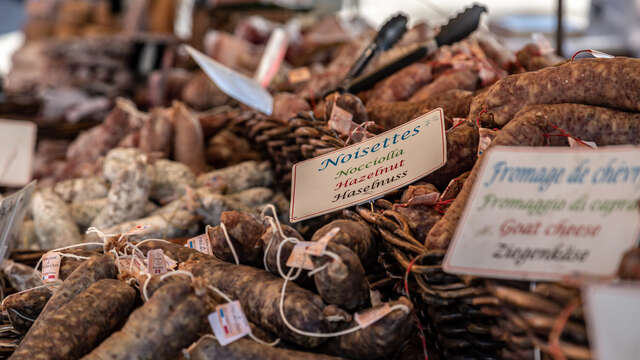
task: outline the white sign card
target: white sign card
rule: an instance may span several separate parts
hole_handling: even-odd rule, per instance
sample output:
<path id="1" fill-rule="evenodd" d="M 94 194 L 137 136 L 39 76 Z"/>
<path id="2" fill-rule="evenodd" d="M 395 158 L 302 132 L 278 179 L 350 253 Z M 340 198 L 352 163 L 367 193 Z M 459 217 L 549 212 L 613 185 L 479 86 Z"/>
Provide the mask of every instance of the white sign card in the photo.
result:
<path id="1" fill-rule="evenodd" d="M 585 301 L 586 317 L 594 358 L 601 360 L 637 360 L 640 356 L 640 343 L 638 335 L 640 331 L 640 284 L 621 283 L 619 284 L 590 284 L 583 291 Z"/>
<path id="2" fill-rule="evenodd" d="M 17 187 L 26 185 L 31 179 L 36 137 L 36 125 L 32 122 L 28 121 L 6 120 L 0 120 L 0 185 Z"/>
<path id="3" fill-rule="evenodd" d="M 294 164 L 291 196 L 290 217 L 291 222 L 296 222 L 368 201 L 418 180 L 436 170 L 446 163 L 446 143 L 443 110 L 439 108 L 402 125 L 359 143 L 354 144 L 321 156 Z"/>
<path id="4" fill-rule="evenodd" d="M 18 241 L 18 237 L 21 225 L 27 210 L 30 205 L 33 192 L 34 192 L 36 181 L 34 180 L 19 191 L 1 200 L 0 201 L 0 262 L 4 258 L 11 245 Z"/>
<path id="5" fill-rule="evenodd" d="M 594 277 L 607 277 L 614 273 L 624 252 L 632 246 L 638 237 L 640 186 L 640 150 L 627 146 L 613 146 L 593 150 L 589 148 L 495 147 L 486 154 L 443 264 L 445 272 L 513 279 L 544 280 L 557 280 L 574 275 Z"/>
<path id="6" fill-rule="evenodd" d="M 194 60 L 203 70 L 212 81 L 226 94 L 242 103 L 266 114 L 271 115 L 273 108 L 273 96 L 256 81 L 242 74 L 227 67 L 195 49 L 189 45 L 185 45 L 186 50 Z"/>

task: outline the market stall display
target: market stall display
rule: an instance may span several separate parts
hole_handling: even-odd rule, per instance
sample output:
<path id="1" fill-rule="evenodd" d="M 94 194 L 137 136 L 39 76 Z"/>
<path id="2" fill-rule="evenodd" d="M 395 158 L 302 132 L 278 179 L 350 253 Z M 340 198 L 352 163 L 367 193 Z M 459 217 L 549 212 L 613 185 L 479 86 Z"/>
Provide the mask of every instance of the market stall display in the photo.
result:
<path id="1" fill-rule="evenodd" d="M 405 30 L 406 17 L 396 16 L 378 34 L 359 17 L 297 15 L 290 9 L 283 18 L 255 16 L 226 22 L 194 45 L 235 75 L 253 76 L 275 28 L 285 29 L 289 38 L 283 61 L 265 88 L 274 101 L 269 115 L 250 106 L 198 69 L 174 36 L 145 35 L 143 45 L 162 38 L 162 60 L 141 72 L 139 38 L 114 35 L 121 27 L 104 0 L 85 8 L 82 1 L 63 1 L 56 22 L 49 25 L 41 15 L 53 9 L 30 9 L 36 15 L 27 27 L 29 41 L 19 52 L 3 89 L 9 100 L 36 105 L 39 123 L 97 122 L 70 140 L 39 139 L 33 173 L 38 182 L 10 256 L 1 263 L 0 356 L 15 359 L 472 359 L 595 359 L 582 285 L 594 279 L 579 275 L 554 280 L 484 276 L 449 270 L 447 260 L 491 152 L 502 146 L 573 148 L 639 144 L 640 124 L 636 81 L 640 60 L 631 58 L 559 59 L 537 42 L 512 53 L 489 32 L 459 14 L 450 24 L 467 27 L 463 35 L 449 39 L 451 27 L 417 23 Z M 359 145 L 431 113 L 441 114 L 442 166 L 379 196 L 300 221 L 293 216 L 296 164 L 335 152 L 337 188 L 354 187 L 383 173 L 397 171 L 384 156 L 359 164 L 343 169 L 337 166 L 345 148 L 366 155 Z M 619 270 L 600 282 L 638 281 L 638 250 L 633 247 L 613 264 Z M 167 28 L 158 15 L 171 7 L 164 2 L 156 4 L 151 28 Z M 195 9 L 194 28 L 212 20 L 202 8 Z M 609 176 L 638 177 L 637 166 Z M 615 203 L 618 209 L 637 212 L 637 207 Z M 464 14 L 484 11 L 477 5 Z M 88 36 L 97 25 L 100 37 Z M 8 237 L 0 227 L 0 244 Z M 3 217 L 15 210 L 1 208 Z"/>

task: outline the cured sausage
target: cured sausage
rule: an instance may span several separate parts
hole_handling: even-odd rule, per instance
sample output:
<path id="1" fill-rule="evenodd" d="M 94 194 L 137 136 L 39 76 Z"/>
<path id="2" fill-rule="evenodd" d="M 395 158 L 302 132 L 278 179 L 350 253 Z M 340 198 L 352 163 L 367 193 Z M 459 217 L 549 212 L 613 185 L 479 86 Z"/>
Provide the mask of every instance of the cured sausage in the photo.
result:
<path id="1" fill-rule="evenodd" d="M 24 359 L 77 359 L 90 351 L 105 338 L 126 318 L 133 307 L 136 297 L 136 291 L 125 283 L 114 279 L 103 279 L 94 283 L 40 322 L 38 327 L 32 329 L 10 358 L 15 360 Z"/>
<path id="2" fill-rule="evenodd" d="M 520 109 L 526 105 L 537 104 L 577 103 L 609 107 L 630 111 L 640 111 L 640 94 L 636 91 L 640 86 L 640 59 L 620 58 L 609 59 L 583 59 L 552 67 L 545 68 L 538 71 L 508 76 L 494 84 L 484 95 L 474 98 L 471 105 L 470 116 L 471 120 L 477 118 L 482 111 L 486 111 L 489 116 L 484 121 L 485 127 L 501 127 L 508 123 Z"/>
<path id="3" fill-rule="evenodd" d="M 559 127 L 573 136 L 594 141 L 600 146 L 623 144 L 640 144 L 640 114 L 635 114 L 594 106 L 578 104 L 555 104 L 553 105 L 534 105 L 523 108 L 510 123 L 501 130 L 493 141 L 490 146 L 502 145 L 507 146 L 544 146 L 548 138 L 544 135 L 556 131 L 554 127 Z M 425 245 L 430 249 L 447 249 L 479 171 L 483 159 L 482 155 L 473 168 L 456 199 L 451 205 L 443 217 L 430 231 L 425 240 Z M 550 142 L 555 145 L 566 145 L 566 138 L 550 138 Z"/>

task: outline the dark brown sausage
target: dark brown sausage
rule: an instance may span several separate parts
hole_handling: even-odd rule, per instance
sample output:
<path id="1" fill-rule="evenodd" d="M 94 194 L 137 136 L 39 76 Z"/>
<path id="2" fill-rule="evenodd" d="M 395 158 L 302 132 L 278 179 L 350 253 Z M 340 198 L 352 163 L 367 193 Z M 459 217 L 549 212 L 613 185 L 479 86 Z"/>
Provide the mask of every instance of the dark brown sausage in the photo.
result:
<path id="1" fill-rule="evenodd" d="M 386 79 L 377 84 L 369 95 L 367 104 L 372 103 L 390 102 L 406 100 L 420 88 L 431 81 L 432 77 L 431 70 L 431 66 L 423 63 L 415 63 L 392 75 Z"/>
<path id="2" fill-rule="evenodd" d="M 317 360 L 335 360 L 342 359 L 335 357 L 321 354 L 317 354 L 262 345 L 252 340 L 243 338 L 225 346 L 220 345 L 217 340 L 208 336 L 202 337 L 186 351 L 189 355 L 188 359 L 195 360 L 216 360 L 220 359 L 231 360 L 296 360 L 300 359 Z"/>
<path id="3" fill-rule="evenodd" d="M 311 257 L 315 267 L 328 266 L 324 269 L 316 272 L 313 276 L 318 293 L 327 304 L 333 304 L 341 307 L 347 310 L 355 310 L 370 306 L 370 292 L 369 285 L 363 268 L 358 257 L 352 250 L 345 246 L 335 243 L 330 240 L 325 249 L 337 255 L 340 259 L 339 261 L 328 256 Z"/>
<path id="4" fill-rule="evenodd" d="M 203 260 L 195 261 L 191 260 L 180 265 L 180 269 L 188 271 L 208 284 L 216 287 L 233 299 L 239 300 L 248 319 L 264 329 L 278 335 L 285 340 L 290 341 L 302 346 L 311 348 L 319 345 L 327 339 L 303 336 L 291 331 L 284 323 L 280 315 L 279 306 L 280 295 L 284 280 L 266 271 L 242 265 L 235 265 L 215 260 Z M 330 330 L 323 314 L 325 306 L 320 297 L 313 293 L 300 287 L 294 283 L 288 281 L 284 303 L 284 312 L 289 323 L 299 330 L 321 333 L 325 333 Z"/>
<path id="5" fill-rule="evenodd" d="M 90 351 L 113 331 L 126 318 L 133 307 L 136 297 L 136 291 L 125 283 L 121 281 L 112 279 L 103 279 L 94 283 L 70 301 L 51 314 L 29 333 L 29 337 L 24 339 L 10 358 L 15 360 L 24 359 L 77 359 Z"/>
<path id="6" fill-rule="evenodd" d="M 27 332 L 46 304 L 52 295 L 52 291 L 46 287 L 41 287 L 34 289 L 9 295 L 3 301 L 3 311 L 7 312 L 10 322 L 15 330 L 23 334 Z"/>
<path id="7" fill-rule="evenodd" d="M 121 330 L 114 333 L 82 359 L 89 360 L 158 359 L 176 359 L 181 350 L 197 340 L 199 332 L 207 328 L 207 315 L 212 309 L 199 297 L 195 295 L 194 290 L 188 282 L 172 282 L 160 288 L 155 293 L 143 306 L 137 309 L 131 314 Z"/>

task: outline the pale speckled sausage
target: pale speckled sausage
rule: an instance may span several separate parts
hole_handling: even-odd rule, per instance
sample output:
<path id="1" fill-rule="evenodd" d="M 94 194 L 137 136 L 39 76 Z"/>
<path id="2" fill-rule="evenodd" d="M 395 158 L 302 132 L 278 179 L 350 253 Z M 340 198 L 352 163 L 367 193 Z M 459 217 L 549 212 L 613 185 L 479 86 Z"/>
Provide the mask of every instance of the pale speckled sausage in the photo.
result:
<path id="1" fill-rule="evenodd" d="M 274 181 L 274 177 L 273 173 L 270 169 L 269 163 L 265 162 L 260 163 L 255 161 L 248 161 L 236 165 L 230 166 L 226 168 L 212 171 L 198 176 L 197 183 L 201 187 L 216 182 L 221 182 L 226 185 L 226 189 L 227 193 L 234 193 L 254 187 L 263 186 L 270 186 Z"/>
<path id="2" fill-rule="evenodd" d="M 77 227 L 71 216 L 69 206 L 57 195 L 50 190 L 46 189 L 37 192 L 33 195 L 32 206 L 35 228 L 42 249 L 52 249 L 70 245 L 76 244 L 81 242 L 81 237 Z"/>
<path id="3" fill-rule="evenodd" d="M 77 359 L 90 351 L 105 338 L 126 318 L 133 307 L 136 297 L 136 291 L 125 283 L 121 281 L 112 279 L 103 279 L 94 283 L 67 303 L 62 306 L 40 323 L 38 327 L 32 329 L 10 358 L 15 360 L 24 359 Z"/>
<path id="4" fill-rule="evenodd" d="M 512 119 L 519 110 L 526 105 L 540 104 L 576 103 L 610 107 L 630 111 L 640 111 L 640 95 L 637 90 L 640 86 L 640 59 L 624 58 L 620 57 L 611 59 L 583 59 L 552 67 L 545 68 L 538 71 L 508 76 L 494 84 L 484 95 L 474 99 L 471 105 L 470 118 L 475 119 L 484 108 L 491 117 L 486 121 L 486 127 L 503 126 Z"/>
<path id="5" fill-rule="evenodd" d="M 543 134 L 556 132 L 553 126 L 561 128 L 573 136 L 594 141 L 600 146 L 623 144 L 640 144 L 640 114 L 629 113 L 595 106 L 575 104 L 556 104 L 554 105 L 536 105 L 525 107 L 514 118 L 511 122 L 500 131 L 490 146 L 504 145 L 509 146 L 542 146 L 546 144 L 547 138 Z M 452 237 L 478 173 L 482 158 L 481 156 L 464 184 L 462 189 L 442 219 L 435 224 L 425 239 L 425 245 L 431 249 L 446 249 Z M 566 138 L 549 138 L 553 145 L 566 145 Z"/>

